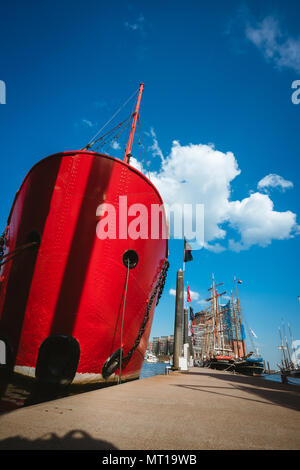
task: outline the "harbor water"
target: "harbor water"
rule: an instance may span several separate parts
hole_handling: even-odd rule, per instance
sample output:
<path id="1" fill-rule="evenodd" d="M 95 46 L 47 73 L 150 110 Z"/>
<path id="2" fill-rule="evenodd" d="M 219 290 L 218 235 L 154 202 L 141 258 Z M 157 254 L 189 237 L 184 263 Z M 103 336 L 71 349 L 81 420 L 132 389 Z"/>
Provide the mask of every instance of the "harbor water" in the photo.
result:
<path id="1" fill-rule="evenodd" d="M 171 366 L 169 365 L 170 364 L 157 362 L 158 363 L 150 363 L 144 362 L 141 372 L 140 377 L 140 379 L 142 379 L 153 376 L 158 375 L 165 374 L 165 370 L 167 366 Z"/>
<path id="2" fill-rule="evenodd" d="M 13 410 L 14 409 L 60 398 L 72 395 L 75 393 L 67 390 L 64 392 L 57 393 L 47 389 L 47 390 L 41 392 L 35 393 L 28 389 L 23 382 L 21 382 L 16 378 L 2 390 L 0 401 L 0 413 Z M 165 375 L 166 367 L 170 367 L 170 364 L 166 363 L 150 363 L 144 362 L 140 376 L 140 379 L 144 379 L 158 375 Z M 281 378 L 280 374 L 263 374 L 260 379 L 270 381 L 281 382 Z M 300 386 L 300 378 L 292 378 L 288 377 L 287 382 L 288 384 Z M 81 393 L 88 390 L 82 389 L 84 390 L 78 390 L 77 393 Z M 94 386 L 89 390 L 100 388 L 99 386 Z M 1 389 L 1 382 L 0 384 L 0 391 Z"/>
<path id="3" fill-rule="evenodd" d="M 165 374 L 165 370 L 169 365 L 170 364 L 160 363 L 150 363 L 144 362 L 140 377 L 140 379 L 142 379 L 153 376 L 158 375 Z M 262 374 L 261 378 L 270 381 L 278 382 L 281 383 L 281 378 L 280 374 Z M 295 378 L 287 377 L 287 383 L 300 386 L 300 378 Z"/>
<path id="4" fill-rule="evenodd" d="M 263 378 L 267 380 L 278 382 L 282 383 L 281 382 L 281 375 L 279 374 L 263 374 Z M 287 383 L 292 385 L 296 385 L 300 386 L 300 378 L 297 378 L 287 377 Z"/>

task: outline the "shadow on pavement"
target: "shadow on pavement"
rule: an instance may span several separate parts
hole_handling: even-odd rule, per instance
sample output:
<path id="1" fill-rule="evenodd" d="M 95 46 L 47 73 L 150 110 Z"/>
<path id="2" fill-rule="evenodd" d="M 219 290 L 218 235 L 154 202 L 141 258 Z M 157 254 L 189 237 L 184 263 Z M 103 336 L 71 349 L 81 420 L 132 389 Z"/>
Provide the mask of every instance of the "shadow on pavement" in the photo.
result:
<path id="1" fill-rule="evenodd" d="M 234 374 L 227 372 L 216 371 L 210 373 L 208 369 L 207 372 L 202 372 L 190 371 L 185 373 L 188 375 L 194 375 L 210 377 L 214 379 L 226 382 L 229 387 L 219 386 L 211 385 L 213 386 L 199 384 L 179 385 L 178 386 L 192 389 L 204 392 L 212 393 L 234 398 L 263 403 L 269 402 L 270 405 L 282 406 L 299 411 L 300 411 L 300 387 L 295 385 L 288 384 L 288 385 L 275 382 L 266 381 L 263 377 L 251 377 Z M 226 393 L 220 392 L 225 389 L 232 390 L 232 388 L 245 392 L 255 397 L 255 398 L 231 395 L 230 392 Z M 256 399 L 261 398 L 262 400 Z"/>
<path id="2" fill-rule="evenodd" d="M 72 430 L 64 436 L 60 437 L 54 433 L 50 433 L 35 440 L 31 440 L 17 436 L 5 439 L 0 442 L 0 449 L 3 450 L 117 450 L 117 448 L 111 443 L 101 440 L 93 439 L 87 432 L 80 430 Z"/>

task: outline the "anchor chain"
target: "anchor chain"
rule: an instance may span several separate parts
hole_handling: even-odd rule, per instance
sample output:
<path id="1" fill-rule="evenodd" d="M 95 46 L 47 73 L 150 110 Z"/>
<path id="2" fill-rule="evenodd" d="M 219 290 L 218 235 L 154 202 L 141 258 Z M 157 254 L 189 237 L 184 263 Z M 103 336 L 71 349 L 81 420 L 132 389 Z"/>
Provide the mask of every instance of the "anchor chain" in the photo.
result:
<path id="1" fill-rule="evenodd" d="M 1 262 L 4 256 L 4 252 L 7 241 L 8 230 L 8 226 L 7 226 L 0 237 L 0 262 Z"/>
<path id="2" fill-rule="evenodd" d="M 147 304 L 145 312 L 145 316 L 137 337 L 133 346 L 123 359 L 122 362 L 122 368 L 125 368 L 128 364 L 133 354 L 137 348 L 145 331 L 146 326 L 148 322 L 151 309 L 155 298 L 158 292 L 156 306 L 159 302 L 159 300 L 163 292 L 169 266 L 168 260 L 165 260 L 156 285 Z"/>

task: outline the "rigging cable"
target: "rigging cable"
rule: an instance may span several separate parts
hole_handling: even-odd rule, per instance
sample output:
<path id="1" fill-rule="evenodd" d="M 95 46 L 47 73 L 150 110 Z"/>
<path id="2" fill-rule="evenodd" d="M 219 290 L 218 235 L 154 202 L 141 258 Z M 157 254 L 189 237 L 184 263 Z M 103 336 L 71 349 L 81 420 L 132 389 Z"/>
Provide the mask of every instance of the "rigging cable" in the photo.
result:
<path id="1" fill-rule="evenodd" d="M 138 92 L 139 90 L 138 88 L 125 102 L 114 114 L 102 127 L 90 140 L 87 145 L 82 150 L 89 148 L 95 142 L 93 142 L 103 129 L 112 121 L 127 104 Z"/>
<path id="2" fill-rule="evenodd" d="M 129 120 L 131 116 L 130 116 L 120 123 L 105 134 L 92 142 L 93 143 L 88 144 L 82 149 L 81 150 L 89 149 L 90 148 L 98 142 L 102 141 L 105 142 L 114 131 L 119 128 L 127 121 L 129 121 Z"/>
<path id="3" fill-rule="evenodd" d="M 151 181 L 150 177 L 150 173 L 148 164 L 147 157 L 146 149 L 143 137 L 142 127 L 141 126 L 140 118 L 138 115 L 138 128 L 139 134 L 141 138 L 143 146 L 145 158 L 146 167 L 147 169 L 149 181 L 150 179 Z"/>
<path id="4" fill-rule="evenodd" d="M 123 328 L 124 324 L 125 308 L 126 301 L 127 295 L 127 291 L 129 274 L 130 266 L 130 262 L 129 257 L 127 261 L 127 266 L 126 281 L 125 286 L 124 301 L 123 305 L 122 322 L 121 326 L 120 345 L 120 350 L 119 369 L 119 382 L 117 383 L 121 384 L 121 376 L 122 364 L 123 346 L 122 341 L 123 343 Z"/>
<path id="5" fill-rule="evenodd" d="M 104 148 L 104 145 L 108 144 L 108 145 L 104 151 L 105 152 L 112 146 L 114 142 L 116 142 L 122 133 L 124 131 L 129 127 L 130 121 L 130 116 L 127 121 L 126 125 L 125 125 L 121 128 L 120 132 L 110 139 L 110 141 L 106 141 L 103 145 Z"/>

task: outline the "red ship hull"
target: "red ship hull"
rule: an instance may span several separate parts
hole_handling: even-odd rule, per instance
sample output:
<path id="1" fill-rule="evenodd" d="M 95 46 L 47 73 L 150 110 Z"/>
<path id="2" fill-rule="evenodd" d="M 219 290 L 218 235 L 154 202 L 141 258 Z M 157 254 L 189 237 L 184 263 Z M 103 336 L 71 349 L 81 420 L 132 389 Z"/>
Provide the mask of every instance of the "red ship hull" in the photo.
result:
<path id="1" fill-rule="evenodd" d="M 119 374 L 118 368 L 111 374 L 103 374 L 103 367 L 109 357 L 120 348 L 122 335 L 123 358 L 131 351 L 132 355 L 126 365 L 121 368 L 122 381 L 139 378 L 151 328 L 154 311 L 159 291 L 157 287 L 163 267 L 168 255 L 167 241 L 162 235 L 157 239 L 108 238 L 100 240 L 95 231 L 100 218 L 96 216 L 98 206 L 104 202 L 114 205 L 118 222 L 119 196 L 127 196 L 128 206 L 139 203 L 144 205 L 151 214 L 151 204 L 162 205 L 162 200 L 157 190 L 147 178 L 131 166 L 115 158 L 87 151 L 74 151 L 53 155 L 42 160 L 31 169 L 16 195 L 8 221 L 8 231 L 5 255 L 30 242 L 38 240 L 40 246 L 22 251 L 2 266 L 0 298 L 0 338 L 6 343 L 12 367 L 15 372 L 31 377 L 40 377 L 51 381 L 79 383 L 94 382 L 115 382 Z M 122 257 L 127 250 L 134 250 L 138 257 L 137 265 L 128 271 L 128 284 L 126 297 L 125 292 L 127 270 Z M 162 229 L 166 230 L 166 220 L 163 214 Z M 124 311 L 123 329 L 121 334 L 123 307 Z"/>

